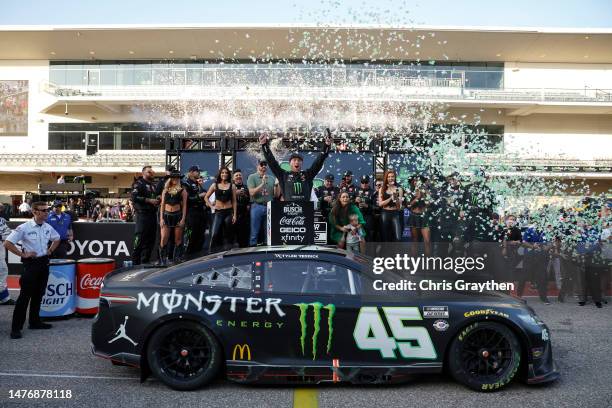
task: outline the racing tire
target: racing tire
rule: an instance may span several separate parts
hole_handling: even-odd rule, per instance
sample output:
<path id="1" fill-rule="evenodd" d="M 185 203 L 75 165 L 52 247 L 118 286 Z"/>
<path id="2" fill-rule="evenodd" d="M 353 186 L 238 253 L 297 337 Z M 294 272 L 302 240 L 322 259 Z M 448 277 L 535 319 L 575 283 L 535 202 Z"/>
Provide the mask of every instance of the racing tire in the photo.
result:
<path id="1" fill-rule="evenodd" d="M 463 328 L 452 341 L 448 356 L 449 371 L 456 381 L 474 390 L 485 392 L 497 391 L 508 385 L 518 373 L 521 362 L 522 350 L 520 342 L 516 335 L 505 325 L 493 322 L 475 322 Z"/>
<path id="2" fill-rule="evenodd" d="M 211 382 L 218 375 L 222 362 L 222 353 L 220 345 L 214 335 L 204 326 L 194 322 L 182 321 L 164 325 L 153 334 L 147 349 L 147 361 L 153 375 L 166 385 L 176 390 L 195 390 Z"/>

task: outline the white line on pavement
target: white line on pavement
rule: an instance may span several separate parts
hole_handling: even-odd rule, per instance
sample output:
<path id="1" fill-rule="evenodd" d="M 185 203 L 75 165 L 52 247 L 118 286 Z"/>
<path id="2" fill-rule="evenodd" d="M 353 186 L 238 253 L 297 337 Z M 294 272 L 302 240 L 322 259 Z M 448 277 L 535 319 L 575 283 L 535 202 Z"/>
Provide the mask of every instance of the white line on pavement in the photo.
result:
<path id="1" fill-rule="evenodd" d="M 98 376 L 75 374 L 53 373 L 40 374 L 42 373 L 16 372 L 0 372 L 0 376 L 9 377 L 39 377 L 62 378 L 69 378 L 92 379 L 99 379 L 122 380 L 139 380 L 139 377 L 130 377 L 118 376 L 114 377 L 108 376 Z"/>

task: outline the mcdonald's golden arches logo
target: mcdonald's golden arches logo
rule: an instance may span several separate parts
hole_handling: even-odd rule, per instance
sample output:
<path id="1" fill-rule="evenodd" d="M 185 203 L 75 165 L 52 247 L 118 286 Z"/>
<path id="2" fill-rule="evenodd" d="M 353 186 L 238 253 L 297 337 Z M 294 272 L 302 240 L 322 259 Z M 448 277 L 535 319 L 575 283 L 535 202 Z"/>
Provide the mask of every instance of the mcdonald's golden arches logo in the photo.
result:
<path id="1" fill-rule="evenodd" d="M 247 344 L 236 344 L 233 349 L 232 356 L 232 360 L 245 360 L 250 361 L 251 359 L 251 353 L 250 346 Z M 236 357 L 238 353 L 239 358 L 237 359 Z"/>

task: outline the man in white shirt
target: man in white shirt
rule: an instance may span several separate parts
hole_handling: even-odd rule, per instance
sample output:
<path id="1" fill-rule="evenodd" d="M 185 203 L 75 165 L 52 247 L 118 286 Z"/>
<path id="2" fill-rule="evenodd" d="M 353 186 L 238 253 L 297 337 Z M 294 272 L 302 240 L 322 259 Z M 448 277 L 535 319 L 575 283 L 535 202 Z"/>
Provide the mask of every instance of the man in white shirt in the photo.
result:
<path id="1" fill-rule="evenodd" d="M 29 304 L 29 329 L 50 329 L 52 325 L 42 322 L 39 315 L 41 303 L 46 289 L 49 272 L 49 255 L 56 249 L 60 242 L 60 236 L 54 228 L 45 222 L 49 210 L 46 202 L 36 202 L 32 205 L 34 218 L 17 227 L 7 238 L 4 244 L 6 249 L 21 258 L 24 268 L 20 278 L 20 293 L 15 306 L 10 337 L 15 340 L 22 337 L 21 331 L 25 322 L 26 314 Z M 21 249 L 15 245 L 21 241 Z"/>

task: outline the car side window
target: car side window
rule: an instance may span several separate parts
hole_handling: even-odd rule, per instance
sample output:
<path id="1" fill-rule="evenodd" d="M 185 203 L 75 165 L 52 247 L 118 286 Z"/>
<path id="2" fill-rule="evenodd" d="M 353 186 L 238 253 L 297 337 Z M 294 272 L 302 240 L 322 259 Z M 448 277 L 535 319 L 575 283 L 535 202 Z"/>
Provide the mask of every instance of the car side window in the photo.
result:
<path id="1" fill-rule="evenodd" d="M 177 280 L 176 282 L 196 285 L 234 289 L 241 289 L 250 290 L 252 287 L 252 277 L 253 269 L 252 264 L 233 265 L 227 265 L 211 268 L 204 271 L 195 273 Z"/>
<path id="2" fill-rule="evenodd" d="M 269 292 L 295 293 L 310 294 L 326 294 L 353 295 L 358 293 L 355 273 L 342 265 L 322 261 L 282 260 L 276 261 L 263 261 L 264 283 L 264 291 Z"/>

